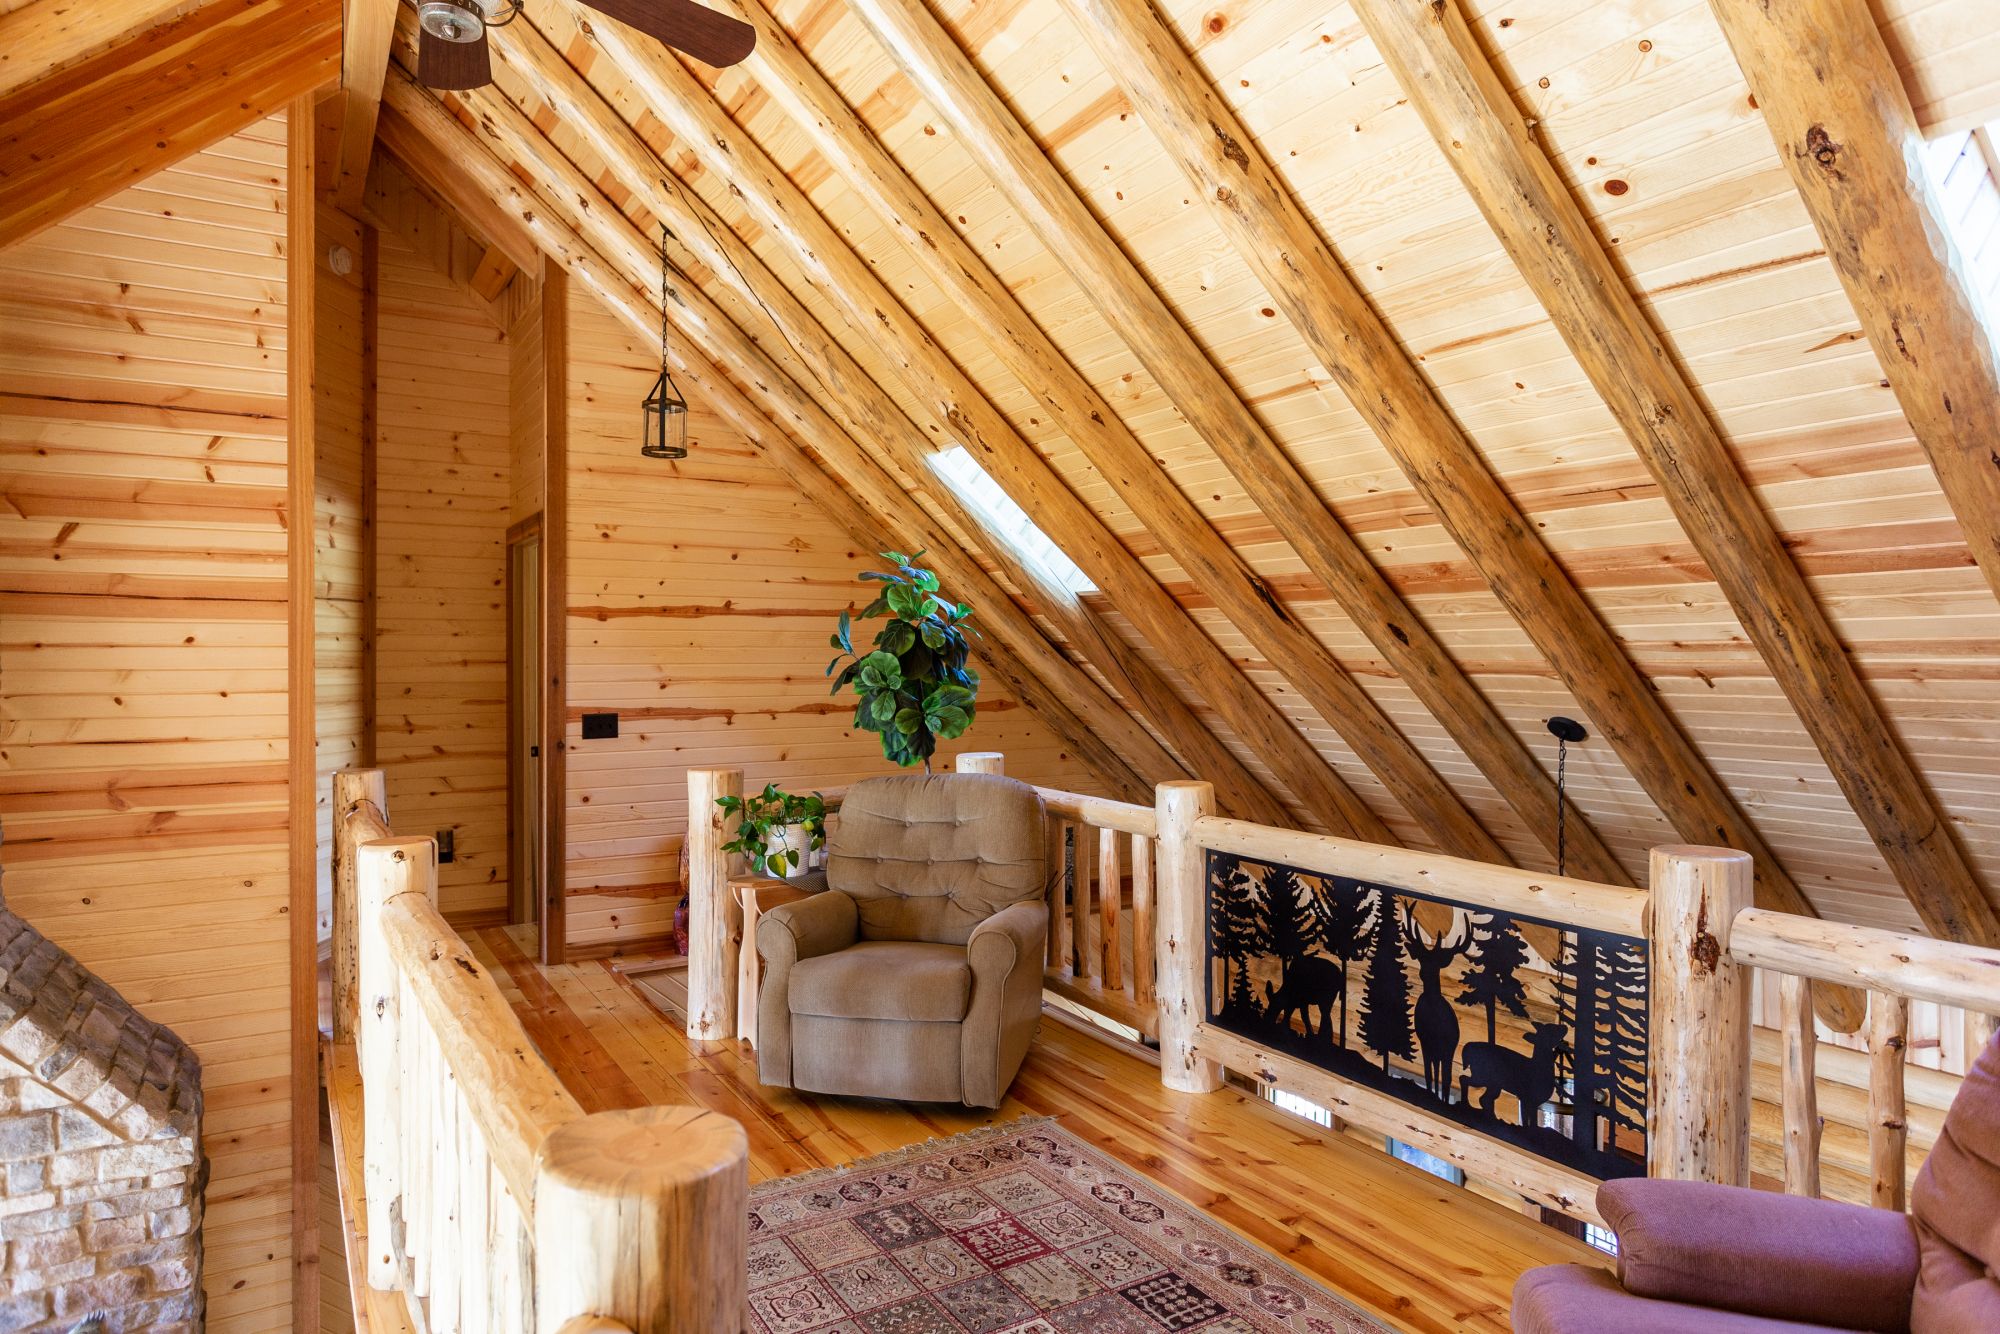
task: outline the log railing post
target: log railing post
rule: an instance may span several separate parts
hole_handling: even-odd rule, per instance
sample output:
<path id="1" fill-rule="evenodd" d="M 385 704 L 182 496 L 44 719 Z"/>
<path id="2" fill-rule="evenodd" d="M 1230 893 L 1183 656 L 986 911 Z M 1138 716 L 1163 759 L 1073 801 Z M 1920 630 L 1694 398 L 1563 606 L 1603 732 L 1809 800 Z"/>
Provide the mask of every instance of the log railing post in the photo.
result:
<path id="1" fill-rule="evenodd" d="M 1651 852 L 1649 1171 L 1652 1176 L 1748 1186 L 1751 1052 L 1750 975 L 1730 954 L 1730 933 L 1737 914 L 1752 903 L 1752 860 L 1748 854 L 1727 848 L 1667 845 Z"/>
<path id="2" fill-rule="evenodd" d="M 357 970 L 359 1006 L 356 1033 L 357 1055 L 362 1078 L 364 1138 L 363 1179 L 367 1204 L 368 1280 L 373 1288 L 388 1290 L 400 1286 L 400 1269 L 391 1211 L 403 1194 L 401 1086 L 406 1077 L 400 1037 L 404 989 L 383 928 L 383 911 L 394 898 L 411 893 L 423 894 L 435 904 L 437 889 L 437 852 L 433 838 L 375 840 L 355 848 Z"/>
<path id="3" fill-rule="evenodd" d="M 1810 979 L 1789 973 L 1777 975 L 1781 994 L 1782 1094 L 1781 1120 L 1784 1137 L 1786 1193 L 1816 1198 L 1820 1193 L 1820 1161 L 1821 1127 L 1817 1104 L 1816 1069 L 1816 1037 L 1813 1008 L 1813 984 Z"/>
<path id="4" fill-rule="evenodd" d="M 335 1041 L 354 1041 L 359 1006 L 358 991 L 357 897 L 355 851 L 360 841 L 354 814 L 360 803 L 371 802 L 378 810 L 386 812 L 386 779 L 382 769 L 342 769 L 333 774 L 331 796 L 333 897 L 331 931 L 332 1017 Z"/>
<path id="5" fill-rule="evenodd" d="M 713 1041 L 735 1037 L 739 941 L 741 910 L 730 890 L 729 879 L 741 870 L 741 857 L 721 850 L 731 836 L 724 812 L 716 805 L 718 798 L 743 795 L 743 772 L 739 769 L 697 769 L 688 771 L 688 813 L 690 937 L 688 966 L 687 1035 L 692 1040 Z"/>
<path id="6" fill-rule="evenodd" d="M 579 1316 L 615 1319 L 638 1334 L 737 1334 L 747 1328 L 747 1138 L 740 1124 L 720 1113 L 684 1106 L 651 1106 L 592 1115 L 560 1127 L 549 1135 L 541 1150 L 535 1186 L 535 1286 L 539 1334 L 560 1334 Z"/>
<path id="7" fill-rule="evenodd" d="M 1870 997 L 1868 1025 L 1869 1043 L 1869 1115 L 1868 1126 L 1872 1205 L 1901 1212 L 1906 1206 L 1908 1128 L 1905 1080 L 1910 1003 L 1907 997 L 1876 991 Z"/>
<path id="8" fill-rule="evenodd" d="M 1196 1028 L 1206 1016 L 1206 859 L 1194 833 L 1194 822 L 1215 812 L 1214 788 L 1209 783 L 1180 781 L 1161 784 L 1156 791 L 1157 840 L 1155 925 L 1162 1082 L 1170 1089 L 1185 1092 L 1212 1092 L 1222 1085 L 1220 1064 L 1197 1055 L 1194 1049 Z"/>
<path id="9" fill-rule="evenodd" d="M 967 752 L 959 755 L 954 763 L 956 773 L 1004 774 L 1004 755 L 1000 752 Z"/>

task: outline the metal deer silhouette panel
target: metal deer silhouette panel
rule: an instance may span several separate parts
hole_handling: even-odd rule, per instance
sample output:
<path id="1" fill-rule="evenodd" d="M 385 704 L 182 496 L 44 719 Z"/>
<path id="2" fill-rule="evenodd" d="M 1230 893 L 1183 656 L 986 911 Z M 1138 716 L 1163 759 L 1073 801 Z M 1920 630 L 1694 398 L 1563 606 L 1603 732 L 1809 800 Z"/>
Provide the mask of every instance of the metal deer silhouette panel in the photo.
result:
<path id="1" fill-rule="evenodd" d="M 1208 1021 L 1219 1027 L 1600 1179 L 1645 1174 L 1648 960 L 1645 940 L 1493 912 L 1424 894 L 1211 852 L 1207 858 Z"/>

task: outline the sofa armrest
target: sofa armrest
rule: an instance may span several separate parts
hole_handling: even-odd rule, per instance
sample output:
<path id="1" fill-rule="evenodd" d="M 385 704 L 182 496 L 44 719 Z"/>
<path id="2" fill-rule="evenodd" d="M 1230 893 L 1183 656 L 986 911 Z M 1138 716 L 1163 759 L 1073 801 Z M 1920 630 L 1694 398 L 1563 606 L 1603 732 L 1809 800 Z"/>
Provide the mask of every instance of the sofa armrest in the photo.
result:
<path id="1" fill-rule="evenodd" d="M 1638 1296 L 1688 1303 L 1768 1318 L 1857 1329 L 1894 1330 L 1906 1329 L 1918 1267 L 1918 1247 L 1909 1219 L 1901 1213 L 1830 1201 L 1705 1183 L 1650 1179 L 1628 1179 L 1606 1183 L 1597 1193 L 1598 1211 L 1620 1237 L 1619 1278 L 1626 1290 Z"/>
<path id="2" fill-rule="evenodd" d="M 759 989 L 756 1042 L 759 1078 L 764 1085 L 791 1088 L 793 1067 L 789 999 L 789 974 L 798 961 L 836 952 L 854 944 L 858 938 L 858 907 L 852 898 L 842 892 L 830 890 L 770 909 L 759 917 L 755 945 L 765 969 Z"/>
<path id="3" fill-rule="evenodd" d="M 962 1077 L 963 1100 L 971 1106 L 997 1107 L 1025 1056 L 1039 1018 L 1048 909 L 1040 900 L 1014 904 L 989 917 L 974 929 L 966 945 L 972 976 L 972 991 L 967 1015 L 963 1025 Z"/>

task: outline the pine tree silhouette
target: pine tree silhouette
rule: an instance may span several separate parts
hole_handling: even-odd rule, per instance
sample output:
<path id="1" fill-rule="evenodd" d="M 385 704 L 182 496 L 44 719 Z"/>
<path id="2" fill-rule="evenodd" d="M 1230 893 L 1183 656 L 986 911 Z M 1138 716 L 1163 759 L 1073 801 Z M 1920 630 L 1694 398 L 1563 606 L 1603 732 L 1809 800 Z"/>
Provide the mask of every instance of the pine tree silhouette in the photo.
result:
<path id="1" fill-rule="evenodd" d="M 1645 1131 L 1647 1091 L 1648 961 L 1644 948 L 1638 940 L 1620 939 L 1611 954 L 1605 978 L 1609 1021 L 1605 1026 L 1605 1048 L 1611 1075 L 1611 1120 L 1641 1134 Z"/>
<path id="2" fill-rule="evenodd" d="M 1497 1043 L 1497 1010 L 1503 1007 L 1518 1017 L 1527 1018 L 1526 991 L 1519 972 L 1528 961 L 1528 948 L 1512 920 L 1490 912 L 1472 914 L 1473 940 L 1467 959 L 1470 965 L 1461 977 L 1462 989 L 1456 1000 L 1458 1004 L 1485 1008 L 1487 1023 L 1487 1043 Z"/>
<path id="3" fill-rule="evenodd" d="M 1604 938 L 1595 932 L 1577 932 L 1567 935 L 1558 974 L 1559 1012 L 1565 1011 L 1571 1035 L 1568 1050 L 1568 1069 L 1572 1115 L 1571 1139 L 1579 1148 L 1592 1153 L 1597 1150 L 1597 1125 L 1610 1092 L 1604 1036 L 1606 1016 Z"/>
<path id="4" fill-rule="evenodd" d="M 1280 966 L 1280 987 L 1289 975 L 1293 966 L 1311 947 L 1315 935 L 1311 913 L 1300 877 L 1288 868 L 1273 867 L 1267 874 L 1263 889 L 1259 923 L 1265 948 L 1278 958 Z"/>
<path id="5" fill-rule="evenodd" d="M 1373 924 L 1359 1029 L 1363 1045 L 1380 1055 L 1385 1075 L 1390 1069 L 1391 1056 L 1414 1059 L 1410 988 L 1403 938 L 1388 890 L 1376 890 L 1373 895 Z"/>
<path id="6" fill-rule="evenodd" d="M 1341 980 L 1339 1003 L 1340 1014 L 1337 1045 L 1346 1049 L 1348 1033 L 1348 1008 L 1347 997 L 1350 966 L 1365 953 L 1375 910 L 1372 897 L 1357 882 L 1340 880 L 1315 881 L 1313 904 L 1317 941 L 1323 951 L 1338 961 Z"/>
<path id="7" fill-rule="evenodd" d="M 1255 1012 L 1248 967 L 1250 959 L 1263 952 L 1260 912 L 1255 881 L 1237 858 L 1230 858 L 1211 868 L 1210 935 L 1212 956 L 1223 960 L 1230 979 L 1224 1002 L 1225 1013 L 1240 1017 Z"/>

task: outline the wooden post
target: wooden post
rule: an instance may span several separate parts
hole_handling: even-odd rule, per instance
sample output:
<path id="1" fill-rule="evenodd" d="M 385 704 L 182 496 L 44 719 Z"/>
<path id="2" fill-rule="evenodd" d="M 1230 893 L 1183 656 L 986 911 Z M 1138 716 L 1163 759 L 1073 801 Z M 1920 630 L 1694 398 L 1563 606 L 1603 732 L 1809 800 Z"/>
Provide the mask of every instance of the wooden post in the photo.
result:
<path id="1" fill-rule="evenodd" d="M 332 863 L 334 888 L 331 932 L 332 1014 L 335 1041 L 354 1041 L 359 1008 L 356 849 L 361 840 L 353 817 L 356 807 L 367 801 L 386 814 L 386 778 L 380 769 L 342 769 L 332 776 L 332 813 L 334 840 Z"/>
<path id="2" fill-rule="evenodd" d="M 590 1116 L 556 1129 L 542 1146 L 535 1191 L 535 1277 L 538 1332 L 556 1334 L 577 1316 L 615 1318 L 637 1334 L 735 1334 L 747 1328 L 747 1139 L 741 1125 L 720 1113 L 689 1107 L 651 1106 Z"/>
<path id="3" fill-rule="evenodd" d="M 700 769 L 687 772 L 690 927 L 688 970 L 687 1035 L 692 1040 L 713 1041 L 735 1037 L 737 971 L 737 937 L 741 929 L 741 911 L 730 892 L 729 879 L 741 871 L 741 856 L 722 852 L 722 844 L 730 840 L 724 812 L 716 805 L 718 798 L 743 795 L 743 775 L 741 769 Z"/>
<path id="4" fill-rule="evenodd" d="M 1097 863 L 1100 928 L 1101 975 L 1104 987 L 1109 990 L 1120 990 L 1123 986 L 1122 953 L 1120 934 L 1123 877 L 1120 862 L 1120 835 L 1114 829 L 1102 828 L 1098 830 L 1099 842 Z"/>
<path id="5" fill-rule="evenodd" d="M 967 752 L 958 756 L 955 763 L 955 771 L 962 774 L 968 773 L 991 774 L 997 775 L 1004 774 L 1004 755 L 1000 752 Z"/>
<path id="6" fill-rule="evenodd" d="M 1197 1056 L 1193 1050 L 1196 1028 L 1206 1018 L 1206 859 L 1192 828 L 1197 820 L 1214 813 L 1214 791 L 1207 782 L 1174 782 L 1160 785 L 1156 794 L 1157 843 L 1156 858 L 1156 942 L 1162 1082 L 1168 1088 L 1183 1092 L 1210 1093 L 1222 1085 L 1220 1064 Z"/>
<path id="7" fill-rule="evenodd" d="M 402 1131 L 400 1085 L 405 1077 L 400 1042 L 403 989 L 382 925 L 382 912 L 390 900 L 407 893 L 421 893 L 434 903 L 437 890 L 437 852 L 433 838 L 384 839 L 362 845 L 355 850 L 359 1009 L 356 1037 L 363 1092 L 364 1148 L 364 1191 L 367 1202 L 368 1280 L 372 1287 L 386 1290 L 398 1287 L 400 1272 L 391 1211 L 401 1195 Z"/>
<path id="8" fill-rule="evenodd" d="M 1817 1107 L 1816 1072 L 1816 1039 L 1812 1007 L 1812 980 L 1792 974 L 1780 974 L 1781 1034 L 1783 1045 L 1783 1086 L 1781 1114 L 1785 1157 L 1785 1192 L 1814 1198 L 1820 1194 L 1820 1160 L 1821 1125 Z"/>
<path id="9" fill-rule="evenodd" d="M 1650 1016 L 1649 1172 L 1651 1176 L 1748 1186 L 1751 1043 L 1749 972 L 1730 957 L 1729 937 L 1736 915 L 1752 903 L 1752 859 L 1733 849 L 1681 845 L 1654 848 L 1651 853 Z"/>
<path id="10" fill-rule="evenodd" d="M 1134 1001 L 1143 1012 L 1155 1004 L 1154 954 L 1153 862 L 1152 840 L 1142 835 L 1132 835 L 1133 904 L 1132 913 Z"/>
<path id="11" fill-rule="evenodd" d="M 1871 994 L 1869 1013 L 1869 1152 L 1871 1171 L 1871 1202 L 1875 1207 L 1902 1211 L 1905 1207 L 1907 1172 L 1907 1116 L 1905 1094 L 1905 1069 L 1909 1007 L 1908 998 L 1884 992 Z"/>

